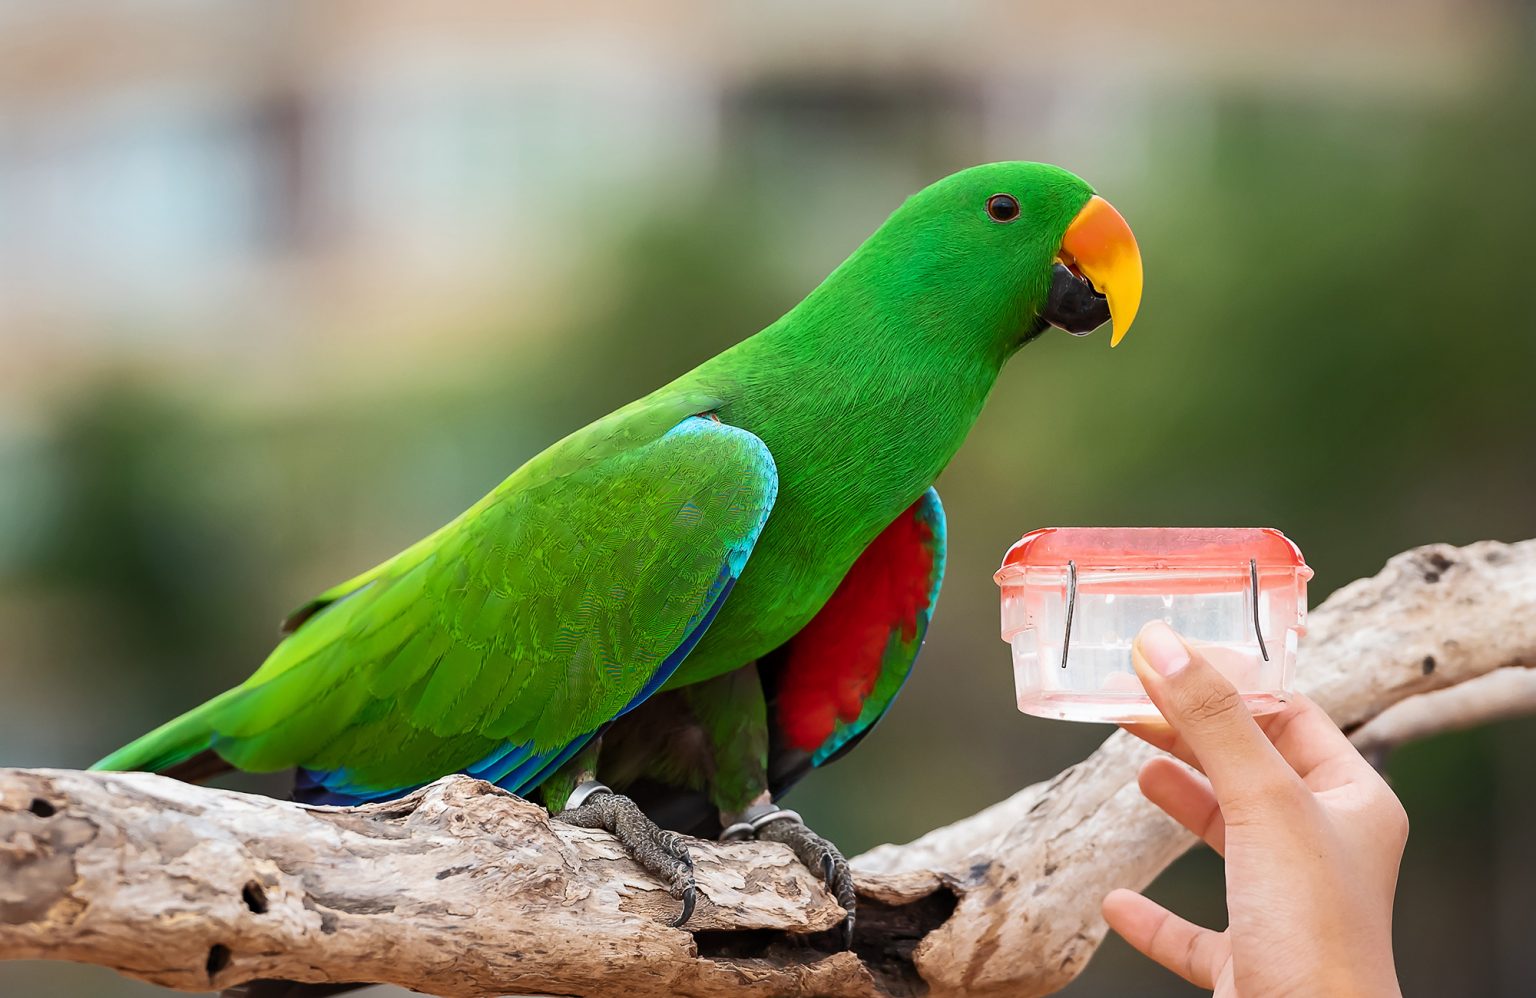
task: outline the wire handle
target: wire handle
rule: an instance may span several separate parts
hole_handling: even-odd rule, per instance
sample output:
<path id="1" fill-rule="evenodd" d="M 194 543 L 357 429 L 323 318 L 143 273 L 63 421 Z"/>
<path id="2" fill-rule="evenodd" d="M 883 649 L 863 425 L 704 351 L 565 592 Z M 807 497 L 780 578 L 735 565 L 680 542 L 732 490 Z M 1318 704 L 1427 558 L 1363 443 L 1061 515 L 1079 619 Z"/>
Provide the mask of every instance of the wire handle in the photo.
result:
<path id="1" fill-rule="evenodd" d="M 1075 561 L 1069 560 L 1068 565 L 1068 594 L 1065 625 L 1063 637 L 1062 649 L 1061 668 L 1066 670 L 1067 666 L 1071 629 L 1075 604 L 1077 581 L 1077 575 Z"/>
<path id="2" fill-rule="evenodd" d="M 1259 585 L 1255 559 L 1250 558 L 1251 600 L 1255 633 L 1264 662 L 1269 662 L 1269 657 L 1260 625 L 1259 604 Z"/>

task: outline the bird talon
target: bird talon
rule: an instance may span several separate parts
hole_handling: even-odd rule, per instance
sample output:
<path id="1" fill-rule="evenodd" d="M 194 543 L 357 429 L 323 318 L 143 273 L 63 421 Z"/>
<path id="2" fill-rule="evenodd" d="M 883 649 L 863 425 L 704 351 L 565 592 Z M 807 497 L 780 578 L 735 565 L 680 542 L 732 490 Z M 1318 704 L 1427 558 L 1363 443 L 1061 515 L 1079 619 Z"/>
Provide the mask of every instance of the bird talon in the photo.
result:
<path id="1" fill-rule="evenodd" d="M 781 812 L 757 818 L 754 822 L 756 837 L 764 841 L 776 841 L 787 845 L 803 865 L 814 873 L 818 866 L 827 889 L 848 913 L 841 932 L 845 950 L 851 948 L 856 910 L 856 895 L 850 868 L 834 844 L 807 827 L 794 812 Z"/>
<path id="2" fill-rule="evenodd" d="M 560 821 L 581 827 L 603 829 L 616 837 L 635 861 L 670 887 L 671 892 L 682 900 L 682 912 L 672 925 L 679 928 L 690 919 L 695 908 L 697 895 L 693 861 L 683 837 L 659 827 L 645 815 L 633 801 L 604 787 L 586 795 L 576 808 L 567 808 L 555 816 Z"/>
<path id="3" fill-rule="evenodd" d="M 670 924 L 675 928 L 680 928 L 688 922 L 694 911 L 696 900 L 696 887 L 691 884 L 682 891 L 682 909 L 680 915 Z"/>

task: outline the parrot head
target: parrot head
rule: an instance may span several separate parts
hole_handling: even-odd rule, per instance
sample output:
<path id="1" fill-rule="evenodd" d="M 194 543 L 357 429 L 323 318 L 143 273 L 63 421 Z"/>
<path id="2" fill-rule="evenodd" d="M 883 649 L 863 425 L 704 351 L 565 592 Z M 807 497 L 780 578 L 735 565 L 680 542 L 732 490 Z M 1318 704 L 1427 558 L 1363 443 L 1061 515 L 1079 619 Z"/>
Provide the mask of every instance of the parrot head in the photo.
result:
<path id="1" fill-rule="evenodd" d="M 990 327 L 996 342 L 1015 348 L 1052 326 L 1083 336 L 1108 321 L 1112 324 L 1111 346 L 1118 344 L 1132 325 L 1142 293 L 1142 264 L 1136 241 L 1124 218 L 1083 180 L 1059 167 L 1031 162 L 1004 162 L 973 167 L 940 180 L 909 198 L 870 240 L 878 256 L 894 261 L 905 293 L 919 295 L 929 308 L 963 315 L 966 322 Z"/>

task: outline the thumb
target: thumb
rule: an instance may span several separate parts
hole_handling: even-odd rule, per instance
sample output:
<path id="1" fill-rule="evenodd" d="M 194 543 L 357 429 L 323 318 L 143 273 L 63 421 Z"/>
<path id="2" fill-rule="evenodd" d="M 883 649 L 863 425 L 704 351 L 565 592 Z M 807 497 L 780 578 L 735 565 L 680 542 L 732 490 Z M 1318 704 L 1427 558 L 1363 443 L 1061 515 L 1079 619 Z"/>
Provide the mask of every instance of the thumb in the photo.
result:
<path id="1" fill-rule="evenodd" d="M 1133 662 L 1145 689 L 1168 723 L 1188 747 L 1208 777 L 1218 801 L 1224 805 L 1247 800 L 1271 800 L 1287 784 L 1302 785 L 1255 722 L 1234 685 L 1164 622 L 1152 621 L 1143 628 L 1133 645 Z"/>

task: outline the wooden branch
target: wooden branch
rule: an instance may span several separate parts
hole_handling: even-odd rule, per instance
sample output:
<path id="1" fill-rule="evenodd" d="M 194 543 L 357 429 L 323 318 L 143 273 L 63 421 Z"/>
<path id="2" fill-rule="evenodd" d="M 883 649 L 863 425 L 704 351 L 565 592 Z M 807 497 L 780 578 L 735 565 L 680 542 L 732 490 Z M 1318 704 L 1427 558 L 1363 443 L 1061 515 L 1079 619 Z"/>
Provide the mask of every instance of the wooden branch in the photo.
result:
<path id="1" fill-rule="evenodd" d="M 1379 760 L 1400 745 L 1436 734 L 1468 729 L 1497 721 L 1536 714 L 1536 668 L 1504 668 L 1473 678 L 1456 685 L 1416 695 L 1395 703 L 1364 724 L 1351 735 L 1352 742 L 1369 758 Z"/>
<path id="2" fill-rule="evenodd" d="M 357 808 L 313 808 L 146 775 L 12 770 L 0 774 L 0 952 L 9 957 L 58 957 L 100 963 L 169 987 L 197 990 L 263 977 L 389 981 L 432 993 L 539 992 L 590 994 L 610 985 L 614 966 L 632 967 L 634 993 L 699 993 L 724 990 L 738 978 L 729 966 L 699 957 L 696 935 L 668 928 L 678 903 L 633 865 L 611 836 L 549 821 L 543 809 L 466 776 L 444 779 L 399 801 Z M 702 899 L 693 932 L 775 929 L 802 933 L 832 927 L 843 914 L 785 848 L 722 845 L 694 851 Z M 807 988 L 837 990 L 858 969 L 852 955 L 808 966 L 801 974 Z"/>
<path id="3" fill-rule="evenodd" d="M 1080 971 L 1104 935 L 1098 901 L 1112 886 L 1142 887 L 1192 843 L 1188 835 L 1140 798 L 1134 774 L 1152 750 L 1116 732 L 1089 759 L 982 812 L 902 846 L 882 846 L 856 859 L 862 903 L 854 952 L 838 952 L 831 931 L 841 912 L 812 876 L 779 845 L 694 843 L 701 904 L 686 931 L 668 927 L 676 903 L 605 834 L 552 823 L 540 809 L 478 781 L 452 776 L 396 802 L 351 809 L 313 808 L 143 775 L 0 769 L 0 958 L 57 958 L 97 963 L 169 987 L 199 991 L 268 976 L 307 981 L 378 981 L 452 997 L 526 993 L 585 995 L 879 995 L 1040 994 L 1059 988 Z M 1426 547 L 1395 557 L 1378 576 L 1344 587 L 1315 612 L 1300 666 L 1301 685 L 1370 750 L 1536 707 L 1536 545 L 1527 543 Z"/>

